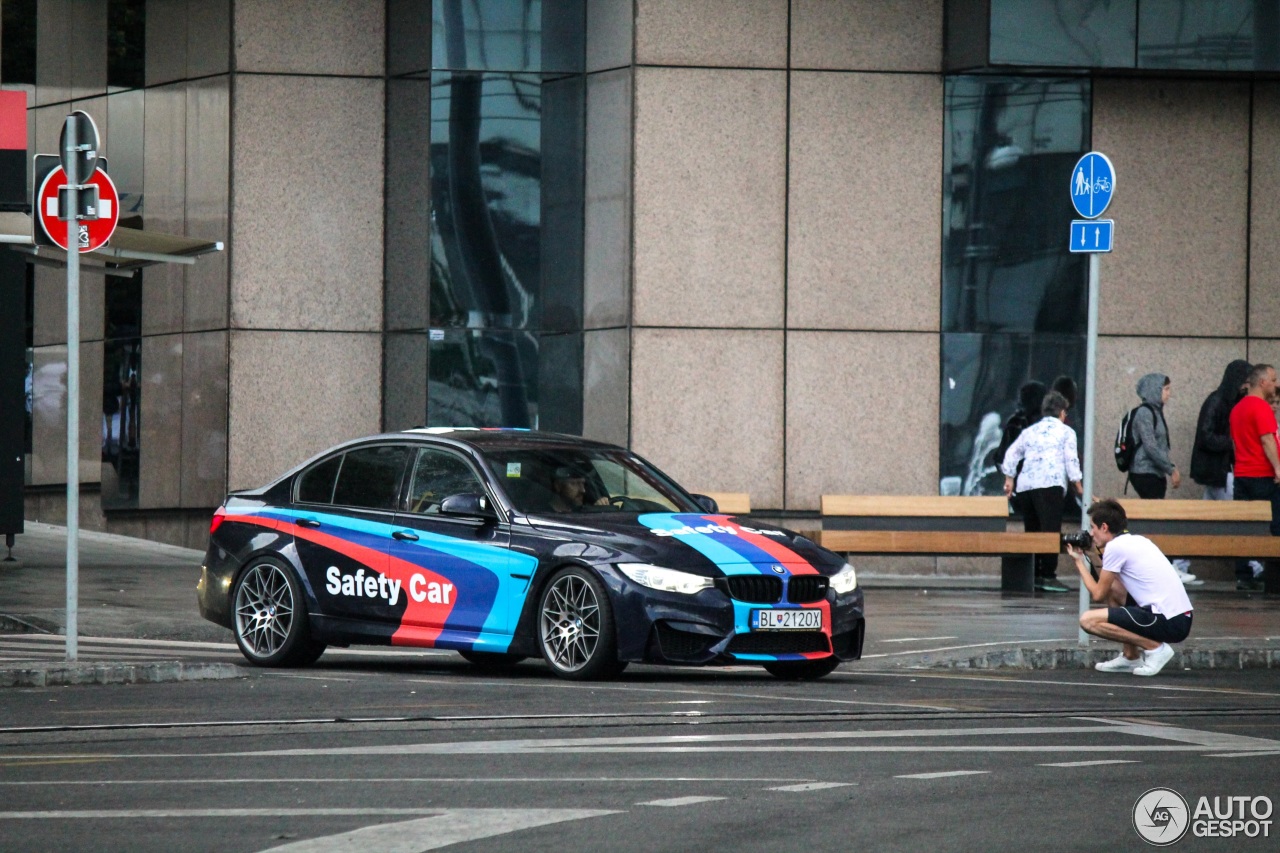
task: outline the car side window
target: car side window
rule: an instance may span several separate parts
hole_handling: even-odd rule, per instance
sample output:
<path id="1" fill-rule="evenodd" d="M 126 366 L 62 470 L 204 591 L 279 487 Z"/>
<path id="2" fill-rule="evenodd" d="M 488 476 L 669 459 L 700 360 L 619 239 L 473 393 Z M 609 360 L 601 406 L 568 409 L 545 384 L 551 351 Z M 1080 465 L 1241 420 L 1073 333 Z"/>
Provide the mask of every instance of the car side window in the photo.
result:
<path id="1" fill-rule="evenodd" d="M 340 454 L 321 462 L 302 474 L 299 481 L 297 500 L 301 502 L 331 504 L 338 472 L 344 455 Z"/>
<path id="2" fill-rule="evenodd" d="M 395 510 L 398 499 L 404 468 L 409 455 L 409 448 L 395 444 L 354 449 L 346 453 L 338 475 L 332 502 L 337 505 L 376 510 Z"/>
<path id="3" fill-rule="evenodd" d="M 419 449 L 411 481 L 406 510 L 417 513 L 438 513 L 441 500 L 451 495 L 466 493 L 485 494 L 484 489 L 478 477 L 464 459 L 450 452 L 433 448 Z"/>

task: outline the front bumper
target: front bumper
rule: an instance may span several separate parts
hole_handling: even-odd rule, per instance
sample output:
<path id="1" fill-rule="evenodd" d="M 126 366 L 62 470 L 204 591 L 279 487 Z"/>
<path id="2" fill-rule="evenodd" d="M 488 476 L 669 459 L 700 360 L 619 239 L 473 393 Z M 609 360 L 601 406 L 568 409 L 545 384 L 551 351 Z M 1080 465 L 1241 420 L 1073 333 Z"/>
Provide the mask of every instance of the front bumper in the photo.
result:
<path id="1" fill-rule="evenodd" d="M 753 603 L 735 600 L 719 588 L 706 589 L 694 595 L 661 592 L 634 583 L 611 566 L 596 567 L 610 590 L 617 630 L 619 656 L 621 660 L 662 664 L 759 663 L 786 660 L 811 660 L 834 656 L 843 661 L 860 659 L 865 627 L 863 594 L 860 588 L 841 596 L 829 590 L 824 600 L 804 605 L 824 610 L 824 622 L 822 631 L 751 631 L 751 610 L 774 609 L 796 609 L 797 605 Z"/>

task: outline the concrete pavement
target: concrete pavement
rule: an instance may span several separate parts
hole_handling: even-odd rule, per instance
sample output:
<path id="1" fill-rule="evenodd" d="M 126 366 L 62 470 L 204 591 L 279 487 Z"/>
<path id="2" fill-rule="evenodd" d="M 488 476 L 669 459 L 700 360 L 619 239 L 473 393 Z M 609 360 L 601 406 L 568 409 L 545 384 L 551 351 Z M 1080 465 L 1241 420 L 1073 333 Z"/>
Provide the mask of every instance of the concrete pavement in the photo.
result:
<path id="1" fill-rule="evenodd" d="M 32 644 L 11 643 L 15 648 L 3 649 L 4 637 L 65 634 L 65 528 L 28 522 L 14 549 L 15 562 L 0 562 L 0 686 L 183 680 L 234 677 L 252 671 L 223 660 L 201 660 L 212 649 L 223 649 L 222 658 L 235 660 L 230 631 L 200 619 L 194 596 L 203 552 L 105 533 L 81 532 L 78 637 L 154 641 L 155 660 L 113 657 L 111 644 L 93 645 L 74 662 L 52 660 L 22 651 Z M 1081 668 L 1114 655 L 1116 646 L 1100 642 L 1078 645 L 1076 593 L 1010 597 L 1000 595 L 998 577 L 880 577 L 865 575 L 860 578 L 867 593 L 867 634 L 863 661 L 847 666 L 881 670 L 913 667 L 1051 669 Z M 1185 669 L 1280 668 L 1280 600 L 1253 593 L 1237 593 L 1230 582 L 1210 582 L 1189 591 L 1196 610 L 1194 631 L 1169 667 Z"/>

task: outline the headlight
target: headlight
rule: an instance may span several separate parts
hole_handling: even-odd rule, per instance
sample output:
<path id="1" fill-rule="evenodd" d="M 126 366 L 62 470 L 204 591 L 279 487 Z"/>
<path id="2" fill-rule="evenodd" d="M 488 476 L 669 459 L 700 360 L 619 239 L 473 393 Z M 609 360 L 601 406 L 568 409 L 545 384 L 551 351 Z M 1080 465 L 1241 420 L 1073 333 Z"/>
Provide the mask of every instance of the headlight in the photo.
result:
<path id="1" fill-rule="evenodd" d="M 853 566 L 846 563 L 841 570 L 831 577 L 829 583 L 831 588 L 838 594 L 845 594 L 853 591 L 857 586 L 856 572 Z"/>
<path id="2" fill-rule="evenodd" d="M 713 580 L 709 578 L 646 564 L 628 563 L 617 564 L 617 568 L 633 581 L 643 586 L 662 591 L 689 594 L 695 594 L 714 585 Z"/>

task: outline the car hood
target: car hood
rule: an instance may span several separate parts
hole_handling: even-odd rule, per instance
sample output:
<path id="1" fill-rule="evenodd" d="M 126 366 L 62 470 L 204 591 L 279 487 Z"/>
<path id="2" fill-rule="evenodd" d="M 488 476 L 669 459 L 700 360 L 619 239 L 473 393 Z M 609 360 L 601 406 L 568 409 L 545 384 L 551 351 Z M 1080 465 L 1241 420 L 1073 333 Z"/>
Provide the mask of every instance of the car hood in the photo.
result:
<path id="1" fill-rule="evenodd" d="M 616 562 L 640 562 L 687 571 L 709 577 L 756 573 L 818 573 L 829 575 L 842 568 L 844 560 L 808 539 L 783 528 L 720 514 L 669 513 L 623 514 L 607 513 L 567 518 L 529 517 L 529 523 L 544 534 L 563 535 L 566 543 L 554 550 L 558 556 L 573 557 L 595 563 Z"/>

